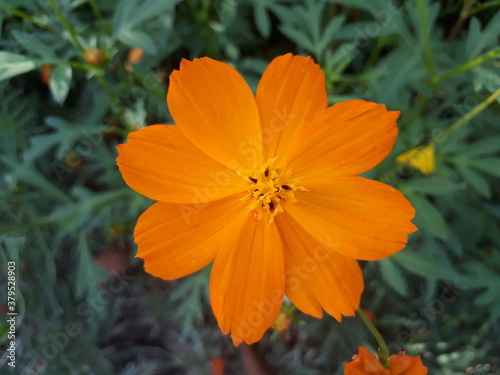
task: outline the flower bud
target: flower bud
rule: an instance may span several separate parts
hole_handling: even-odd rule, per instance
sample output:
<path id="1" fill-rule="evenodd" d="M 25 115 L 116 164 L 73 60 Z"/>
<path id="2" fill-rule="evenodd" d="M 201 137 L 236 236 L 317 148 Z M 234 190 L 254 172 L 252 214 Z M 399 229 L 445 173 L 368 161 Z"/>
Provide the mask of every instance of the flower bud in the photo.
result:
<path id="1" fill-rule="evenodd" d="M 107 58 L 104 53 L 103 51 L 96 47 L 91 47 L 86 50 L 85 51 L 83 55 L 84 60 L 91 65 L 94 66 L 98 67 L 103 66 L 107 63 Z"/>

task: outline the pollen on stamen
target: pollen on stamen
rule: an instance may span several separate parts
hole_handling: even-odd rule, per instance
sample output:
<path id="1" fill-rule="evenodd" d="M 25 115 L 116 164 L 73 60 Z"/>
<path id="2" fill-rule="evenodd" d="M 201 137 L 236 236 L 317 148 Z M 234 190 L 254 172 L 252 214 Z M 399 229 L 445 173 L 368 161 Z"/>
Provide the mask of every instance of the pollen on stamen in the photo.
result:
<path id="1" fill-rule="evenodd" d="M 239 171 L 238 174 L 245 179 L 248 183 L 247 187 L 248 195 L 241 199 L 249 203 L 249 212 L 251 213 L 253 220 L 257 222 L 261 220 L 265 217 L 272 223 L 276 215 L 284 211 L 287 204 L 297 201 L 293 193 L 298 190 L 308 190 L 303 187 L 295 185 L 298 180 L 291 178 L 291 170 L 287 169 L 285 165 L 275 166 L 275 159 L 271 159 L 260 167 L 254 167 L 253 169 L 243 172 Z"/>

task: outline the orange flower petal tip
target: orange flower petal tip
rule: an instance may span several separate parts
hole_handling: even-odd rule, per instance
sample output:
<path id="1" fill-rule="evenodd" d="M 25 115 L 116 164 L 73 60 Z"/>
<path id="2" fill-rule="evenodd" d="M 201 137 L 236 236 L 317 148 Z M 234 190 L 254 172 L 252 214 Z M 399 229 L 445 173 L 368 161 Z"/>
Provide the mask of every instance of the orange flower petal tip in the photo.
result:
<path id="1" fill-rule="evenodd" d="M 328 107 L 324 73 L 312 58 L 287 54 L 274 59 L 263 74 L 255 95 L 238 71 L 227 64 L 208 58 L 181 61 L 180 68 L 171 73 L 167 104 L 176 125 L 153 125 L 129 134 L 128 142 L 119 146 L 117 163 L 125 181 L 131 188 L 156 201 L 138 220 L 134 233 L 138 249 L 137 256 L 144 259 L 146 272 L 165 279 L 175 279 L 195 272 L 213 262 L 210 284 L 210 302 L 222 333 L 231 333 L 234 344 L 257 342 L 276 321 L 285 295 L 302 312 L 319 318 L 325 312 L 339 320 L 344 316 L 352 316 L 358 307 L 364 285 L 363 276 L 357 260 L 378 260 L 389 256 L 405 247 L 408 235 L 416 230 L 411 221 L 416 212 L 407 199 L 393 187 L 358 176 L 381 162 L 392 150 L 398 131 L 396 121 L 400 112 L 390 111 L 383 105 L 362 100 L 350 100 Z"/>
<path id="2" fill-rule="evenodd" d="M 376 356 L 367 349 L 363 347 L 358 347 L 359 354 L 353 356 L 353 360 L 351 362 L 345 363 L 344 375 L 427 375 L 428 371 L 427 367 L 424 366 L 419 356 L 407 356 L 404 352 L 389 357 L 390 368 L 384 368 Z"/>

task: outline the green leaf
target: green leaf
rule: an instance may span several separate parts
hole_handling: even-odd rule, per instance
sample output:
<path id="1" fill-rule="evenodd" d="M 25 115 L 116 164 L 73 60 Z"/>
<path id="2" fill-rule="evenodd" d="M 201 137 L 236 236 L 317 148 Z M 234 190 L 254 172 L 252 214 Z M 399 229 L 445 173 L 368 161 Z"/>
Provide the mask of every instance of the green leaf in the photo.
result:
<path id="1" fill-rule="evenodd" d="M 104 270 L 98 267 L 89 249 L 86 236 L 84 232 L 81 232 L 79 236 L 79 240 L 78 263 L 76 273 L 75 290 L 75 294 L 80 297 L 87 297 L 87 303 L 94 309 L 98 316 L 103 316 L 106 314 L 107 308 L 98 302 L 97 294 L 101 291 L 99 284 L 100 281 L 107 279 L 108 276 Z"/>
<path id="2" fill-rule="evenodd" d="M 472 188 L 482 196 L 488 199 L 491 198 L 491 190 L 488 183 L 484 177 L 480 174 L 471 169 L 467 165 L 460 163 L 456 164 L 459 172 L 463 177 L 472 187 Z"/>
<path id="3" fill-rule="evenodd" d="M 114 15 L 115 35 L 119 34 L 125 30 L 131 30 L 140 24 L 142 24 L 154 18 L 166 15 L 173 12 L 175 5 L 181 0 L 167 0 L 163 1 L 151 0 L 146 0 L 140 4 L 137 0 L 122 0 L 119 4 Z"/>
<path id="4" fill-rule="evenodd" d="M 254 17 L 257 29 L 262 36 L 266 38 L 270 37 L 271 29 L 271 25 L 270 18 L 265 6 L 261 3 L 257 3 L 254 7 Z"/>
<path id="5" fill-rule="evenodd" d="M 466 148 L 461 154 L 467 157 L 471 156 L 475 156 L 493 153 L 500 152 L 500 136 L 492 136 L 487 138 L 482 139 L 471 144 L 468 144 Z"/>
<path id="6" fill-rule="evenodd" d="M 442 260 L 431 257 L 427 254 L 415 251 L 408 248 L 390 257 L 410 272 L 429 279 L 446 279 L 450 280 L 457 276 L 458 276 L 457 272 L 451 267 L 449 263 Z"/>
<path id="7" fill-rule="evenodd" d="M 473 167 L 487 174 L 491 175 L 495 177 L 500 177 L 500 158 L 478 158 L 476 159 L 468 159 L 468 164 Z"/>
<path id="8" fill-rule="evenodd" d="M 351 62 L 355 57 L 359 51 L 355 43 L 342 43 L 335 51 L 327 50 L 326 53 L 326 62 L 324 68 L 328 75 L 331 80 L 338 80 L 345 69 Z"/>
<path id="9" fill-rule="evenodd" d="M 34 70 L 37 66 L 37 60 L 28 57 L 23 55 L 4 51 L 0 51 L 0 81 Z"/>
<path id="10" fill-rule="evenodd" d="M 35 53 L 45 60 L 57 61 L 60 59 L 52 52 L 52 48 L 46 45 L 38 38 L 34 38 L 34 35 L 25 33 L 18 31 L 13 31 L 12 35 L 15 39 L 26 51 Z"/>
<path id="11" fill-rule="evenodd" d="M 153 55 L 157 55 L 157 49 L 153 40 L 153 39 L 143 32 L 135 30 L 125 30 L 118 34 L 118 39 L 129 46 L 133 48 L 140 48 L 144 50 L 144 51 Z"/>
<path id="12" fill-rule="evenodd" d="M 478 56 L 484 51 L 497 45 L 497 39 L 500 32 L 500 13 L 497 12 L 489 21 L 486 27 L 481 32 L 480 25 L 480 21 L 475 17 L 471 17 L 469 36 L 466 43 L 465 55 L 467 59 L 472 59 Z"/>
<path id="13" fill-rule="evenodd" d="M 49 88 L 53 98 L 58 104 L 62 105 L 66 99 L 69 92 L 71 86 L 72 76 L 72 68 L 68 65 L 60 65 L 55 67 L 51 73 L 51 79 L 49 84 Z"/>
<path id="14" fill-rule="evenodd" d="M 420 178 L 414 178 L 409 181 L 406 185 L 410 188 L 411 191 L 418 193 L 434 195 L 446 194 L 451 193 L 459 189 L 458 185 L 452 181 L 440 179 Z"/>
<path id="15" fill-rule="evenodd" d="M 408 295 L 408 289 L 406 281 L 402 273 L 399 268 L 395 265 L 391 259 L 387 258 L 379 261 L 380 270 L 382 274 L 389 286 L 395 290 L 399 295 L 404 296 Z"/>
<path id="16" fill-rule="evenodd" d="M 413 194 L 407 194 L 408 198 L 413 205 L 416 211 L 416 216 L 414 220 L 415 223 L 418 228 L 434 236 L 442 239 L 446 239 L 446 225 L 440 212 L 431 204 L 427 198 Z"/>
<path id="17" fill-rule="evenodd" d="M 346 14 L 341 14 L 330 19 L 330 20 L 325 29 L 321 32 L 319 41 L 317 43 L 316 49 L 321 51 L 327 49 L 328 45 L 332 40 L 334 38 L 334 34 L 341 28 L 344 23 L 346 18 Z"/>

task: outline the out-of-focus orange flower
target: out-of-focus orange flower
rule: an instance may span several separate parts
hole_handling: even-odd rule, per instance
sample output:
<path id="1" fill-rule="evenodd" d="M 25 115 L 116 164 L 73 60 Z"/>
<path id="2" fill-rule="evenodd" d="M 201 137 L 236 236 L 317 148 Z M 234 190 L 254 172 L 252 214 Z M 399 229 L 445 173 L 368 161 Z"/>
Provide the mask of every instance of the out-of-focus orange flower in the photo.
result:
<path id="1" fill-rule="evenodd" d="M 125 65 L 125 69 L 130 72 L 132 72 L 133 68 L 132 64 L 136 64 L 140 62 L 144 53 L 143 49 L 137 48 L 133 48 L 131 49 L 130 49 L 127 57 L 127 61 Z"/>
<path id="2" fill-rule="evenodd" d="M 51 72 L 53 68 L 53 65 L 51 64 L 43 64 L 41 68 L 41 78 L 42 82 L 46 85 L 48 85 L 50 84 L 51 76 Z"/>
<path id="3" fill-rule="evenodd" d="M 84 51 L 83 59 L 91 65 L 98 67 L 103 66 L 107 63 L 107 58 L 103 51 L 96 47 L 91 47 Z"/>
<path id="4" fill-rule="evenodd" d="M 293 320 L 291 314 L 283 310 L 281 310 L 278 314 L 271 326 L 271 329 L 280 333 L 284 333 L 287 331 Z"/>
<path id="5" fill-rule="evenodd" d="M 403 353 L 393 355 L 389 357 L 390 368 L 384 368 L 378 359 L 367 349 L 363 347 L 358 347 L 359 354 L 353 356 L 353 360 L 345 365 L 344 375 L 425 375 L 428 373 L 428 369 L 422 363 L 420 356 L 409 356 Z"/>
<path id="6" fill-rule="evenodd" d="M 224 375 L 225 362 L 222 358 L 218 357 L 216 357 L 211 359 L 211 367 L 212 375 Z"/>
<path id="7" fill-rule="evenodd" d="M 400 112 L 388 111 L 384 105 L 358 100 L 350 100 L 328 107 L 324 74 L 311 58 L 287 54 L 273 60 L 264 73 L 255 95 L 235 69 L 224 63 L 207 58 L 181 62 L 180 70 L 172 72 L 167 99 L 170 112 L 177 125 L 154 125 L 131 133 L 126 144 L 119 145 L 118 165 L 126 184 L 144 195 L 158 201 L 139 218 L 134 234 L 138 247 L 137 256 L 144 259 L 146 271 L 163 279 L 175 279 L 197 271 L 213 262 L 210 284 L 210 301 L 222 332 L 231 334 L 235 345 L 257 342 L 276 319 L 285 294 L 300 311 L 319 318 L 324 310 L 340 321 L 343 316 L 352 316 L 358 307 L 364 284 L 358 260 L 381 260 L 404 248 L 409 234 L 418 229 L 410 222 L 416 211 L 400 192 L 388 185 L 358 176 L 381 162 L 391 151 L 398 133 L 396 122 Z"/>

